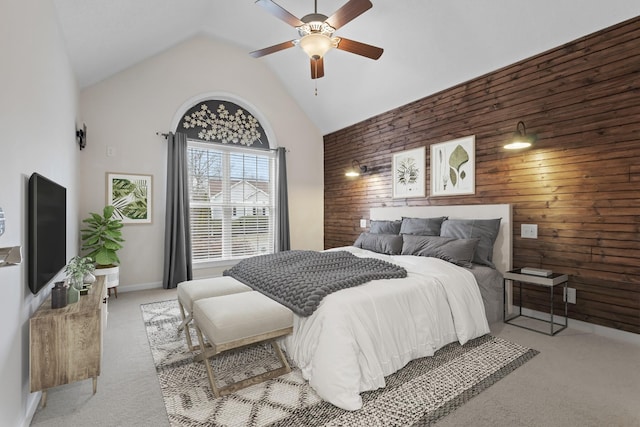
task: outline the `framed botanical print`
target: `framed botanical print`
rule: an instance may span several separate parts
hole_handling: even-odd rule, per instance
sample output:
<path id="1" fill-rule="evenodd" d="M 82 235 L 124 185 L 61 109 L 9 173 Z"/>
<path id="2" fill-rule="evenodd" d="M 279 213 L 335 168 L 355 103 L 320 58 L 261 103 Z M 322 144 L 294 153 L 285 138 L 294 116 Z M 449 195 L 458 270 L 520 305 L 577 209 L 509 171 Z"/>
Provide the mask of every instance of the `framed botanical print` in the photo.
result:
<path id="1" fill-rule="evenodd" d="M 114 205 L 114 216 L 122 220 L 122 224 L 150 224 L 152 221 L 152 175 L 113 173 L 107 173 L 107 205 Z"/>
<path id="2" fill-rule="evenodd" d="M 471 194 L 475 194 L 475 135 L 457 139 L 441 143 L 431 145 L 430 157 L 431 175 L 431 196 L 467 195 Z"/>
<path id="3" fill-rule="evenodd" d="M 425 171 L 426 167 L 425 154 L 425 146 L 420 148 L 404 151 L 393 155 L 392 171 L 393 175 L 393 198 L 425 197 Z"/>

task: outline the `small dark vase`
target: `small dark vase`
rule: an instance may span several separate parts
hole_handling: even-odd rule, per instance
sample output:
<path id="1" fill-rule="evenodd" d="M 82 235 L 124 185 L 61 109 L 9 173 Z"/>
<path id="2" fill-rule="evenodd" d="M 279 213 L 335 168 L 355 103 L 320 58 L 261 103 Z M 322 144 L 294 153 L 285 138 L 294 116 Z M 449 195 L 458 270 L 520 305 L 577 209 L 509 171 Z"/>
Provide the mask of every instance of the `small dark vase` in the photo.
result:
<path id="1" fill-rule="evenodd" d="M 51 293 L 51 299 L 52 309 L 62 308 L 67 305 L 67 289 L 64 285 L 64 281 L 55 282 L 55 283 Z"/>

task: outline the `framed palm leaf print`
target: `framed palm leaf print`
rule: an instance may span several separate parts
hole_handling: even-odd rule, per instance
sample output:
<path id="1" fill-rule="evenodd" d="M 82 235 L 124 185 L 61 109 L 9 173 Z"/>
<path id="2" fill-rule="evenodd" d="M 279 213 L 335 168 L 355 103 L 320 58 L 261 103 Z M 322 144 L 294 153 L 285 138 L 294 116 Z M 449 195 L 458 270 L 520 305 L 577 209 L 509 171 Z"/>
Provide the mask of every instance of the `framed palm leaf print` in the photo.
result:
<path id="1" fill-rule="evenodd" d="M 150 224 L 152 221 L 152 175 L 113 173 L 107 173 L 107 205 L 114 205 L 114 216 L 122 220 L 123 224 Z"/>

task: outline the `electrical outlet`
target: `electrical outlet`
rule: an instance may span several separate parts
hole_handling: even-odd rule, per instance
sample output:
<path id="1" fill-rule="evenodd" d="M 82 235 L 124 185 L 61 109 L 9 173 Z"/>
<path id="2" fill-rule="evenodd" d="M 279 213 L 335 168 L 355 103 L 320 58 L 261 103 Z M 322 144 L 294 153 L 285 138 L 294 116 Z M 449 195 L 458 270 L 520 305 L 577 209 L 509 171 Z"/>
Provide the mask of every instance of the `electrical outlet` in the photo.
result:
<path id="1" fill-rule="evenodd" d="M 538 235 L 538 228 L 537 224 L 521 224 L 521 236 L 522 238 L 526 238 L 537 239 Z"/>
<path id="2" fill-rule="evenodd" d="M 115 148 L 112 146 L 107 146 L 106 149 L 106 155 L 109 157 L 114 157 L 115 155 Z"/>
<path id="3" fill-rule="evenodd" d="M 576 289 L 574 288 L 566 288 L 566 294 L 563 298 L 563 302 L 567 302 L 570 304 L 576 304 Z"/>
<path id="4" fill-rule="evenodd" d="M 366 228 L 367 226 L 367 220 L 365 219 L 360 219 L 360 227 L 362 228 Z"/>

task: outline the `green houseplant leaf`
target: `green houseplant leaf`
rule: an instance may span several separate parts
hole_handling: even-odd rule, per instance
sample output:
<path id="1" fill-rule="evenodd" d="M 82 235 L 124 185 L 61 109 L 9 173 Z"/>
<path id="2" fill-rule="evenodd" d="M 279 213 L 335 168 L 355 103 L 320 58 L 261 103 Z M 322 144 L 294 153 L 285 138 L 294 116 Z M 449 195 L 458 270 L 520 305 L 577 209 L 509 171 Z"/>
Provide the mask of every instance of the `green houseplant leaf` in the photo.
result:
<path id="1" fill-rule="evenodd" d="M 73 282 L 82 284 L 85 275 L 94 271 L 94 266 L 92 258 L 88 256 L 84 257 L 79 256 L 75 256 L 71 258 L 65 268 L 68 278 Z"/>
<path id="2" fill-rule="evenodd" d="M 123 225 L 121 220 L 113 216 L 114 211 L 114 207 L 110 205 L 104 208 L 102 215 L 92 212 L 88 218 L 83 219 L 83 222 L 87 224 L 86 228 L 81 229 L 81 236 L 83 243 L 82 250 L 89 251 L 87 256 L 95 260 L 96 265 L 105 267 L 114 266 L 121 263 L 116 252 L 124 247 L 120 244 L 125 241 L 122 237 L 121 229 Z"/>

